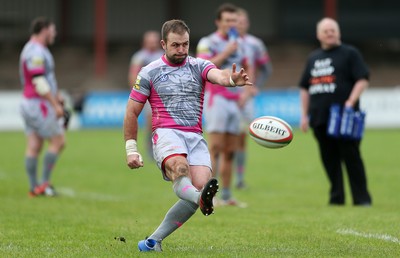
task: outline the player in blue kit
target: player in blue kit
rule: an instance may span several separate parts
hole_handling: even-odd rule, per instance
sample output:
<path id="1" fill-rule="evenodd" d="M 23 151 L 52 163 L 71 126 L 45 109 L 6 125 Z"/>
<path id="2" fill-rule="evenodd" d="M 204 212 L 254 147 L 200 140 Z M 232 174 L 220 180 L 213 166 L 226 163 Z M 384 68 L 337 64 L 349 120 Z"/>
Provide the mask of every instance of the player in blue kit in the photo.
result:
<path id="1" fill-rule="evenodd" d="M 131 169 L 137 169 L 144 165 L 141 155 L 137 147 L 138 117 L 148 100 L 152 109 L 153 141 L 154 157 L 164 179 L 173 183 L 173 190 L 180 200 L 172 206 L 159 226 L 149 237 L 138 242 L 139 251 L 162 251 L 161 244 L 163 240 L 181 226 L 200 208 L 201 212 L 207 216 L 213 213 L 213 198 L 218 190 L 218 181 L 212 177 L 212 169 L 209 151 L 205 140 L 202 135 L 202 116 L 205 82 L 208 81 L 229 87 L 252 85 L 246 72 L 242 68 L 236 73 L 236 65 L 232 65 L 231 70 L 220 70 L 210 61 L 189 56 L 189 36 L 190 30 L 182 20 L 171 20 L 164 23 L 161 34 L 162 38 L 161 43 L 165 53 L 163 57 L 149 64 L 140 71 L 132 90 L 128 101 L 124 123 L 124 137 L 126 142 L 127 164 Z"/>

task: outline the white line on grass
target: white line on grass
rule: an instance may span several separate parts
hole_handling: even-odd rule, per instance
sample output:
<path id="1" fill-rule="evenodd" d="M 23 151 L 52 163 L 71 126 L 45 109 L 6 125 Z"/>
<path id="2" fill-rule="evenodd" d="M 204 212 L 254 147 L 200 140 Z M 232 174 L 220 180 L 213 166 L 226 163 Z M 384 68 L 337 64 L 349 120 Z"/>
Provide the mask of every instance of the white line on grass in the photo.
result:
<path id="1" fill-rule="evenodd" d="M 76 198 L 90 200 L 109 201 L 123 201 L 123 198 L 117 197 L 118 196 L 104 194 L 92 192 L 85 192 L 76 193 L 73 189 L 69 188 L 61 188 L 61 187 L 56 190 L 61 194 L 61 195 L 73 198 Z"/>
<path id="2" fill-rule="evenodd" d="M 347 235 L 352 235 L 367 238 L 372 238 L 386 241 L 396 243 L 400 243 L 400 241 L 398 238 L 391 236 L 387 234 L 378 234 L 366 233 L 358 232 L 352 229 L 338 229 L 336 232 L 340 234 Z"/>

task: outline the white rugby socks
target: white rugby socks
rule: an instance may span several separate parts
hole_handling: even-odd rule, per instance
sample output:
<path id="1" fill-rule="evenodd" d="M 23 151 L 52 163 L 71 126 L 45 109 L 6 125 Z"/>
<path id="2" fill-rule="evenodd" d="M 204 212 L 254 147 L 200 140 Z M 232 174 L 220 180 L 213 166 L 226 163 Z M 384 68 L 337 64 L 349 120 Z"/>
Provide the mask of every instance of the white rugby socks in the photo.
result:
<path id="1" fill-rule="evenodd" d="M 190 178 L 186 176 L 181 176 L 174 181 L 173 186 L 174 191 L 179 198 L 185 200 L 198 204 L 199 197 L 201 193 L 194 187 Z"/>

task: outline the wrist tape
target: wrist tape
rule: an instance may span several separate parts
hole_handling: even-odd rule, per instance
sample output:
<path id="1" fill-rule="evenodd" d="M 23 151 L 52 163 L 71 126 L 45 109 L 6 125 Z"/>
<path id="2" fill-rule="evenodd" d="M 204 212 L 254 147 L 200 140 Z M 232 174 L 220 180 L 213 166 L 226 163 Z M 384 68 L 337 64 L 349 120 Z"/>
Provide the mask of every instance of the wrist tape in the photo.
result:
<path id="1" fill-rule="evenodd" d="M 230 75 L 229 80 L 230 84 L 232 87 L 236 87 L 236 85 L 231 76 Z"/>
<path id="2" fill-rule="evenodd" d="M 32 79 L 33 84 L 35 85 L 35 89 L 37 93 L 41 96 L 43 96 L 49 92 L 50 92 L 50 86 L 48 82 L 44 76 L 37 76 Z"/>
<path id="3" fill-rule="evenodd" d="M 126 141 L 126 155 L 138 154 L 137 145 L 137 144 L 136 140 L 132 139 L 130 139 Z"/>

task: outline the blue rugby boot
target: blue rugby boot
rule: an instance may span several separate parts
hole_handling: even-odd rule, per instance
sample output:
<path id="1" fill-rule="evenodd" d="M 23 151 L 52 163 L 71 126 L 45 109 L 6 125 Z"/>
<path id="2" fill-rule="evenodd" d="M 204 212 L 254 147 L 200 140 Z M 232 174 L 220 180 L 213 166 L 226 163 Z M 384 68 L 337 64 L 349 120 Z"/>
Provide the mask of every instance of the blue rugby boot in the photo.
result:
<path id="1" fill-rule="evenodd" d="M 149 239 L 147 238 L 144 240 L 142 240 L 138 242 L 138 247 L 139 251 L 143 252 L 147 252 L 152 251 L 160 252 L 162 251 L 161 242 L 159 242 L 153 239 Z"/>

